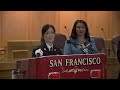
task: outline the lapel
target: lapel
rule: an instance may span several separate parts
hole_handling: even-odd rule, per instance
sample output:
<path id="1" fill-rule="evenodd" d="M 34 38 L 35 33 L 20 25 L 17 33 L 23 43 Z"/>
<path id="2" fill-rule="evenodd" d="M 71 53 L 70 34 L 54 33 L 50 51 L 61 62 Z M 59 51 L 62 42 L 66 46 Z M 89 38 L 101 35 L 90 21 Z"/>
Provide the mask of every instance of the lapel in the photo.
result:
<path id="1" fill-rule="evenodd" d="M 53 44 L 53 50 L 52 51 L 48 51 L 48 54 L 51 55 L 56 55 L 56 50 Z"/>
<path id="2" fill-rule="evenodd" d="M 49 51 L 48 47 L 47 47 L 46 43 L 42 43 L 41 46 L 42 51 L 43 49 L 43 54 L 44 56 L 51 55 L 56 55 L 56 52 L 57 50 L 54 46 L 53 44 L 53 51 Z"/>
<path id="3" fill-rule="evenodd" d="M 50 55 L 48 54 L 49 50 L 46 44 L 47 43 L 43 43 L 41 44 L 41 48 L 43 51 L 43 55 L 45 56 Z"/>

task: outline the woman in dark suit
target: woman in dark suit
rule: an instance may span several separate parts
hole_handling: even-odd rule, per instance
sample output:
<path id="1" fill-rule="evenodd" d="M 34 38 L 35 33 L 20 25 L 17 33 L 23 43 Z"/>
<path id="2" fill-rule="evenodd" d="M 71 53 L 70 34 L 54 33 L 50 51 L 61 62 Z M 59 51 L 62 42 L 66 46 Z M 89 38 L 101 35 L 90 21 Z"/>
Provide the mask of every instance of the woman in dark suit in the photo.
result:
<path id="1" fill-rule="evenodd" d="M 53 43 L 55 36 L 55 30 L 54 26 L 50 25 L 51 24 L 47 24 L 43 26 L 42 30 L 41 45 L 34 49 L 33 48 L 32 57 L 38 57 L 52 55 L 62 55 L 62 51 L 58 48 L 53 45 Z"/>

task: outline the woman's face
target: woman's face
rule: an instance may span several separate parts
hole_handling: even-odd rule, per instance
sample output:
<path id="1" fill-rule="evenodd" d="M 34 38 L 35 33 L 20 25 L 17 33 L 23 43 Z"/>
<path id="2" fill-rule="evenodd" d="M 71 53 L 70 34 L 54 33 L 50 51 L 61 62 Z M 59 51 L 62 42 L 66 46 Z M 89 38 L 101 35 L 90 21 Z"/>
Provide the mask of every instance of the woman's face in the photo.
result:
<path id="1" fill-rule="evenodd" d="M 78 23 L 76 26 L 76 32 L 77 36 L 84 36 L 86 31 L 86 28 L 84 24 L 82 23 Z"/>
<path id="2" fill-rule="evenodd" d="M 52 27 L 48 27 L 50 28 L 45 32 L 43 37 L 46 43 L 53 43 L 55 37 L 55 33 Z"/>

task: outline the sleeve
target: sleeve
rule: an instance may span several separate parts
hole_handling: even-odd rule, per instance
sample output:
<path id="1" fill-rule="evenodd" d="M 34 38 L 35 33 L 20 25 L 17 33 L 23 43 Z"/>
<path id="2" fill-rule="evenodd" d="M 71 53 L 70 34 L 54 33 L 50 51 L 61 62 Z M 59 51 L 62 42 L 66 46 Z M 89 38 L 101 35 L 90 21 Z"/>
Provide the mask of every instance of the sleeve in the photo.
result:
<path id="1" fill-rule="evenodd" d="M 71 44 L 68 44 L 67 41 L 65 41 L 64 50 L 63 54 L 66 55 L 72 54 Z"/>
<path id="2" fill-rule="evenodd" d="M 32 54 L 32 58 L 36 57 L 35 52 L 36 49 L 33 49 Z"/>

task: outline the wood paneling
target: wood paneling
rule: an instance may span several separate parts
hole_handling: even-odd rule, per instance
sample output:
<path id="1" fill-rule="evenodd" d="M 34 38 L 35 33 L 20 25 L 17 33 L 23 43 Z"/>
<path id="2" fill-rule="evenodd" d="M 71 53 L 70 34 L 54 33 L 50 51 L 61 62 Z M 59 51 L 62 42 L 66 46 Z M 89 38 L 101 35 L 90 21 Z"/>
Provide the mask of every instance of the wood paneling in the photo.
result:
<path id="1" fill-rule="evenodd" d="M 0 62 L 0 79 L 11 79 L 12 77 L 12 70 L 15 70 L 16 68 L 16 62 Z"/>
<path id="2" fill-rule="evenodd" d="M 39 44 L 39 42 L 41 35 L 41 30 L 44 24 L 51 24 L 55 26 L 56 32 L 56 33 L 60 33 L 66 35 L 68 39 L 68 34 L 64 26 L 67 26 L 67 28 L 70 36 L 74 22 L 78 19 L 82 19 L 86 21 L 89 27 L 90 33 L 91 35 L 95 36 L 99 36 L 105 38 L 103 31 L 100 29 L 103 29 L 104 30 L 108 40 L 110 42 L 113 36 L 118 35 L 120 35 L 120 29 L 119 31 L 120 25 L 120 12 L 118 11 L 0 11 L 0 47 L 7 47 L 7 42 L 13 40 L 15 46 L 8 47 L 8 53 L 11 53 L 12 50 L 17 50 L 17 52 L 23 50 L 28 50 L 28 57 L 31 57 L 32 50 Z M 117 74 L 113 75 L 115 76 L 111 75 L 113 74 L 112 72 L 118 73 L 118 63 L 117 65 L 112 62 L 112 64 L 109 64 L 108 62 L 108 74 L 109 74 L 108 78 L 117 78 Z M 38 40 L 33 43 L 32 42 L 31 44 L 32 40 Z M 19 55 L 15 54 L 17 58 L 18 58 Z M 21 43 L 18 43 L 19 40 L 21 40 Z M 2 60 L 5 61 L 10 61 L 9 59 L 7 60 Z M 106 44 L 107 48 L 108 49 L 108 44 Z M 111 51 L 110 55 L 113 56 Z M 26 48 L 26 42 L 28 46 Z M 113 69 L 112 71 L 111 73 L 111 69 Z M 25 41 L 29 40 L 28 41 L 28 42 Z M 11 59 L 11 54 L 10 57 Z M 112 61 L 111 58 L 110 60 Z M 113 60 L 114 61 L 117 59 Z M 16 43 L 15 41 L 16 39 Z M 30 43 L 28 43 L 29 41 Z M 22 57 L 24 57 L 23 55 Z M 5 68 L 7 68 L 6 66 Z M 7 77 L 9 77 L 8 75 Z M 9 44 L 10 46 L 10 43 Z M 115 65 L 112 65 L 113 64 Z"/>
<path id="3" fill-rule="evenodd" d="M 68 34 L 69 33 L 69 37 L 70 36 L 74 22 L 78 19 L 80 18 L 80 12 L 76 11 L 61 11 L 60 14 L 60 33 L 61 33 L 67 36 L 68 39 Z M 63 27 L 65 27 L 66 25 L 67 29 L 66 31 L 66 29 Z M 68 29 L 68 32 L 67 34 L 67 31 Z"/>
<path id="4" fill-rule="evenodd" d="M 60 30 L 57 30 L 59 28 L 59 22 L 58 24 L 59 18 L 58 20 L 59 15 L 58 15 L 59 13 L 54 12 L 56 11 L 3 11 L 1 17 L 2 15 L 2 20 L 0 20 L 1 22 L 2 27 L 3 27 L 0 33 L 2 34 L 2 39 L 3 37 L 2 44 L 3 46 L 7 46 L 7 41 L 10 40 L 40 40 L 41 34 L 41 30 L 44 24 L 50 24 L 54 25 L 56 29 L 57 31 L 56 32 Z"/>
<path id="5" fill-rule="evenodd" d="M 0 11 L 0 49 L 2 46 L 2 11 Z"/>
<path id="6" fill-rule="evenodd" d="M 33 40 L 35 41 L 31 40 L 25 40 L 21 41 L 23 40 L 19 40 L 13 41 L 12 40 L 8 42 L 8 54 L 7 59 L 10 61 L 15 61 L 19 59 L 27 58 L 31 58 L 32 56 L 32 50 L 38 46 L 39 44 L 40 46 L 40 41 L 38 40 Z"/>
<path id="7" fill-rule="evenodd" d="M 110 36 L 112 39 L 113 36 L 120 35 L 120 11 L 113 11 L 112 14 L 112 23 L 111 21 L 112 28 L 110 32 Z"/>
<path id="8" fill-rule="evenodd" d="M 119 34 L 118 32 L 120 32 L 120 31 L 118 31 L 119 27 L 119 20 L 120 16 L 119 12 L 111 11 L 61 11 L 60 14 L 60 33 L 62 33 L 66 35 L 68 37 L 67 31 L 65 30 L 64 26 L 66 25 L 68 29 L 69 34 L 71 33 L 72 27 L 74 23 L 77 19 L 82 19 L 86 21 L 88 25 L 89 29 L 91 35 L 96 36 L 100 36 L 104 38 L 105 40 L 105 36 L 102 30 L 100 29 L 103 29 L 106 35 L 107 39 L 111 39 L 114 33 L 115 36 L 117 34 L 115 33 Z"/>
<path id="9" fill-rule="evenodd" d="M 116 57 L 108 57 L 107 64 L 107 79 L 118 79 L 118 77 L 120 70 L 120 66 L 118 61 Z"/>
<path id="10" fill-rule="evenodd" d="M 91 35 L 96 36 L 100 36 L 104 38 L 105 38 L 103 31 L 101 29 L 103 28 L 106 34 L 108 40 L 109 39 L 113 39 L 111 38 L 115 35 L 119 35 L 120 33 L 119 26 L 120 20 L 120 12 L 118 11 L 1 11 L 0 14 L 0 47 L 6 47 L 7 45 L 7 41 L 10 40 L 40 40 L 41 34 L 41 30 L 43 26 L 43 25 L 48 23 L 54 25 L 56 29 L 56 33 L 61 33 L 67 36 L 68 39 L 68 35 L 66 29 L 63 27 L 66 25 L 70 36 L 74 22 L 78 19 L 82 19 L 86 21 L 89 27 L 90 33 Z"/>
<path id="11" fill-rule="evenodd" d="M 32 14 L 32 31 L 30 32 L 32 32 L 31 36 L 32 40 L 40 40 L 41 34 L 41 32 L 43 25 L 48 24 L 52 24 L 55 28 L 56 29 L 57 28 L 58 30 L 56 23 L 57 22 L 56 19 L 56 12 L 54 11 L 33 11 Z"/>
<path id="12" fill-rule="evenodd" d="M 28 21 L 28 13 L 23 11 L 18 11 L 20 12 L 14 11 L 5 11 L 4 13 L 3 11 L 2 23 L 3 27 L 2 31 L 3 31 L 2 35 L 3 33 L 3 42 L 2 40 L 3 43 L 2 44 L 6 46 L 7 46 L 7 41 L 10 40 L 26 40 L 27 39 L 28 25 L 29 25 L 27 19 Z"/>
<path id="13" fill-rule="evenodd" d="M 55 21 L 56 33 L 60 33 L 60 11 L 56 11 L 58 12 L 55 12 Z"/>
<path id="14" fill-rule="evenodd" d="M 111 12 L 103 11 L 88 11 L 87 14 L 87 21 L 89 28 L 90 34 L 94 36 L 100 36 L 104 38 L 105 40 L 105 36 L 102 30 L 103 29 L 107 37 L 107 39 L 111 38 L 109 36 L 110 28 L 109 30 L 110 24 L 109 23 L 111 19 Z"/>

